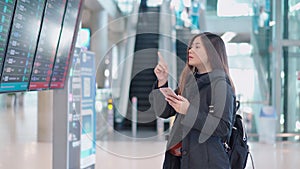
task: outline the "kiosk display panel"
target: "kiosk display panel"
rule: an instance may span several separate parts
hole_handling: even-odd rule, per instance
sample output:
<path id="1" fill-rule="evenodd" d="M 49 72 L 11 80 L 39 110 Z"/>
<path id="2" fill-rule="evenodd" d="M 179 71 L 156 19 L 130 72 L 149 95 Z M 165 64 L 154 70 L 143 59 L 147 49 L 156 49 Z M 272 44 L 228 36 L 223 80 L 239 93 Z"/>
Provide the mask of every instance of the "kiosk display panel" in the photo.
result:
<path id="1" fill-rule="evenodd" d="M 66 0 L 52 0 L 47 2 L 43 22 L 42 26 L 39 40 L 32 71 L 30 81 L 29 90 L 37 90 L 48 89 L 50 84 L 50 80 L 52 72 L 55 57 L 62 25 L 63 18 L 65 10 L 66 4 Z"/>
<path id="2" fill-rule="evenodd" d="M 15 5 L 15 0 L 7 0 L 3 1 L 0 1 L 0 77 L 2 71 L 4 59 L 5 59 L 5 54 L 7 47 L 7 43 L 11 26 L 11 23 L 14 11 Z"/>
<path id="3" fill-rule="evenodd" d="M 52 74 L 50 86 L 51 89 L 64 88 L 65 82 L 67 76 L 72 49 L 74 47 L 75 43 L 75 37 L 76 27 L 78 23 L 79 10 L 81 6 L 81 0 L 68 0 L 65 14 L 63 24 L 63 26 L 59 43 L 56 56 Z"/>
<path id="4" fill-rule="evenodd" d="M 40 27 L 44 10 L 45 4 L 45 0 L 19 0 L 17 2 L 12 25 L 10 35 L 8 42 L 7 49 L 5 55 L 4 64 L 2 69 L 2 73 L 0 87 L 0 92 L 23 91 L 28 89 L 29 80 L 31 73 L 32 68 L 33 60 L 35 53 L 38 39 L 40 31 Z"/>

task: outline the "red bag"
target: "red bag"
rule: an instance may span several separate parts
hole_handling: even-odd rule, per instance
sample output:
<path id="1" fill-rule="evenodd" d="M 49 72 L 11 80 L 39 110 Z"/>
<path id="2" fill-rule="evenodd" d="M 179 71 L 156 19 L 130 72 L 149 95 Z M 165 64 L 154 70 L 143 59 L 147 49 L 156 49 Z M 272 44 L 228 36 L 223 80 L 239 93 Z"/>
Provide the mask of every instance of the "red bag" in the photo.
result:
<path id="1" fill-rule="evenodd" d="M 169 152 L 173 155 L 176 156 L 182 156 L 181 151 L 182 146 L 182 142 L 180 142 L 170 148 Z"/>

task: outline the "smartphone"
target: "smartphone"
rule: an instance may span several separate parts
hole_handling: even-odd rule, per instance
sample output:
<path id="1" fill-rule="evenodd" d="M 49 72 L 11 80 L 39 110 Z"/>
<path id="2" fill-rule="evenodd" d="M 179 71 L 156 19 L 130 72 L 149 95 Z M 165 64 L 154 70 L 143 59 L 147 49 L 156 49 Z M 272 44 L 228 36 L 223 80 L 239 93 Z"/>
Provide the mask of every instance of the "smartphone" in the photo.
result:
<path id="1" fill-rule="evenodd" d="M 170 88 L 168 87 L 163 87 L 165 88 L 161 88 L 159 89 L 165 97 L 171 97 L 169 96 L 176 98 L 178 97 L 176 93 Z"/>

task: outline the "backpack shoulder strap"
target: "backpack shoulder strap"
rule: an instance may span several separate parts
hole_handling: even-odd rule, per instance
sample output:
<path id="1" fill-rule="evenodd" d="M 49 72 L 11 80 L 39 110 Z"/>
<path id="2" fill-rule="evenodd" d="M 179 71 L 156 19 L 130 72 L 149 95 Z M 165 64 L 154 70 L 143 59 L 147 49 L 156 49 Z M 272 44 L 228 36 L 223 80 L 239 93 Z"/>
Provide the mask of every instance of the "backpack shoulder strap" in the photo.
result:
<path id="1" fill-rule="evenodd" d="M 240 107 L 240 101 L 239 100 L 235 100 L 235 105 L 236 103 L 235 107 L 236 105 L 235 110 L 236 113 L 239 109 Z"/>
<path id="2" fill-rule="evenodd" d="M 249 151 L 248 154 L 249 155 L 250 155 L 251 160 L 252 168 L 255 169 L 254 162 L 252 155 Z"/>
<path id="3" fill-rule="evenodd" d="M 228 135 L 223 138 L 224 144 L 227 150 L 228 147 L 229 149 L 229 142 L 231 134 L 232 128 L 234 125 L 236 117 L 236 113 L 240 107 L 240 101 L 236 100 L 236 96 L 234 94 L 234 105 L 232 121 L 231 126 L 231 130 L 230 130 Z M 216 85 L 219 81 L 224 80 L 226 81 L 226 79 L 220 77 L 215 79 L 211 82 L 211 95 L 212 93 L 211 102 L 211 106 L 209 107 L 209 111 L 214 111 L 213 108 L 214 100 L 215 102 L 213 95 L 214 97 L 214 89 Z"/>

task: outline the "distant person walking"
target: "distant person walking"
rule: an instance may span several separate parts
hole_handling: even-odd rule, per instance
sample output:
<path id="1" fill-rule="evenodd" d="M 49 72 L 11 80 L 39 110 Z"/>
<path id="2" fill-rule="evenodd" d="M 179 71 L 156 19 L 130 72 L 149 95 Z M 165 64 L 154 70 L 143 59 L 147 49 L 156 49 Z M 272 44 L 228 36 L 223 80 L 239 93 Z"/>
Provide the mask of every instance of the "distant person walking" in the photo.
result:
<path id="1" fill-rule="evenodd" d="M 268 13 L 265 12 L 264 6 L 260 6 L 259 12 L 258 25 L 260 28 L 268 27 L 268 23 L 269 17 Z"/>
<path id="2" fill-rule="evenodd" d="M 147 12 L 148 7 L 147 4 L 147 0 L 141 0 L 140 5 L 141 12 Z"/>
<path id="3" fill-rule="evenodd" d="M 258 29 L 259 15 L 259 6 L 257 2 L 255 0 L 253 3 L 253 14 L 254 12 L 252 20 L 253 28 L 253 32 L 256 34 L 258 34 Z"/>
<path id="4" fill-rule="evenodd" d="M 192 33 L 200 33 L 199 17 L 200 13 L 200 1 L 198 0 L 193 0 L 191 6 L 190 14 L 191 20 L 191 29 Z"/>
<path id="5" fill-rule="evenodd" d="M 184 23 L 183 22 L 181 18 L 182 13 L 184 9 L 183 1 L 181 0 L 172 0 L 171 3 L 171 9 L 174 9 L 175 13 L 176 21 L 176 28 L 178 29 L 183 28 Z"/>

